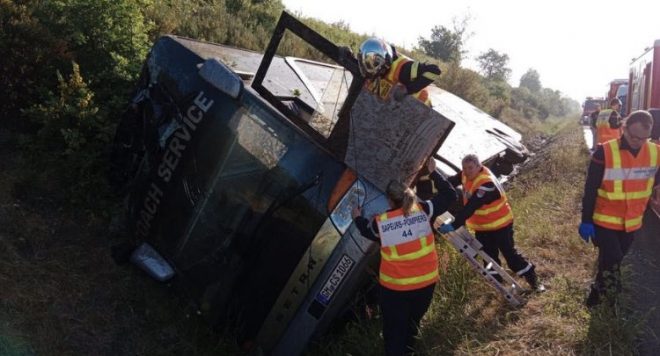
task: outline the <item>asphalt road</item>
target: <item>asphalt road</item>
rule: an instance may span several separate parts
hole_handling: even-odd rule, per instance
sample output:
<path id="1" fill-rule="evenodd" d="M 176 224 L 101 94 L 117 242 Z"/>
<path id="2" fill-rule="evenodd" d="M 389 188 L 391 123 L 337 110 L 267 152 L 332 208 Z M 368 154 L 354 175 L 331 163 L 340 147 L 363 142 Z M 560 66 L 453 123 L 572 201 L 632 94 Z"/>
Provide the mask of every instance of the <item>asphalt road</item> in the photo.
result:
<path id="1" fill-rule="evenodd" d="M 644 218 L 644 226 L 636 236 L 626 260 L 631 267 L 632 271 L 631 294 L 634 307 L 642 314 L 648 313 L 647 327 L 639 339 L 639 355 L 660 355 L 660 219 L 649 208 Z"/>
<path id="2" fill-rule="evenodd" d="M 593 137 L 593 133 L 590 127 L 588 126 L 583 126 L 585 125 L 582 126 L 585 142 L 587 147 L 590 148 L 592 147 Z"/>

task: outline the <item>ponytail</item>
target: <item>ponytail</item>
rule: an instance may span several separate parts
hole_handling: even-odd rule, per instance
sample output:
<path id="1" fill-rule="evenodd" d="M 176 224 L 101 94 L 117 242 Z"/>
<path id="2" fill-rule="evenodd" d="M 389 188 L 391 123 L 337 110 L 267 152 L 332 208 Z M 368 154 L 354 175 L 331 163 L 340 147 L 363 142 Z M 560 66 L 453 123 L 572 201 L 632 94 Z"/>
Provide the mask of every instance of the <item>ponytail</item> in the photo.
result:
<path id="1" fill-rule="evenodd" d="M 387 197 L 395 204 L 394 208 L 401 208 L 403 211 L 405 216 L 409 215 L 416 200 L 416 197 L 414 193 L 411 189 L 400 182 L 395 180 L 391 180 L 388 185 L 386 191 Z"/>

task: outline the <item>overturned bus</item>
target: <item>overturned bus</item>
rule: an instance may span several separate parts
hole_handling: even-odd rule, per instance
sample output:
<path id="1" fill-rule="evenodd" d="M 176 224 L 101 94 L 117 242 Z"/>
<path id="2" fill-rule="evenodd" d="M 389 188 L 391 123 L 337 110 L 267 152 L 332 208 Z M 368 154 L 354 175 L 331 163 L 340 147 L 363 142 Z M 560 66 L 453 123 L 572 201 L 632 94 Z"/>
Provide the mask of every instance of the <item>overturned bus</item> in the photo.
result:
<path id="1" fill-rule="evenodd" d="M 399 179 L 413 185 L 426 158 L 433 154 L 445 175 L 456 174 L 462 153 L 473 151 L 492 166 L 507 166 L 527 157 L 519 134 L 473 107 L 450 104 L 459 99 L 435 87 L 430 96 L 446 112 L 428 107 L 409 97 L 399 102 L 384 102 L 364 90 L 356 59 L 341 57 L 338 47 L 288 14 L 283 13 L 264 54 L 173 36 L 164 36 L 155 43 L 144 65 L 135 95 L 118 125 L 112 157 L 112 181 L 127 197 L 128 228 L 133 246 L 150 247 L 133 261 L 145 261 L 154 255 L 160 264 L 141 264 L 153 277 L 182 284 L 204 317 L 214 324 L 232 325 L 243 345 L 253 345 L 269 354 L 292 355 L 301 353 L 311 339 L 325 332 L 333 321 L 352 306 L 357 294 L 374 284 L 375 278 L 369 273 L 378 263 L 377 245 L 361 237 L 351 220 L 351 208 L 361 205 L 367 217 L 388 208 L 383 191 L 389 179 Z M 286 46 L 293 41 L 306 45 L 315 61 L 286 56 Z M 462 134 L 452 139 L 453 128 Z M 482 141 L 466 143 L 473 136 Z"/>

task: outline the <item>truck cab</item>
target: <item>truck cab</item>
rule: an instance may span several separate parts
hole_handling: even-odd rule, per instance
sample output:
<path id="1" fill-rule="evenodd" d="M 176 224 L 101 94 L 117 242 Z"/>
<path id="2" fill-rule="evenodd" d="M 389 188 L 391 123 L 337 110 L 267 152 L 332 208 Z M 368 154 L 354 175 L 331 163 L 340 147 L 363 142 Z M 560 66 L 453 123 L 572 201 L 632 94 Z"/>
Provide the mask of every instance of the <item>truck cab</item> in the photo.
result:
<path id="1" fill-rule="evenodd" d="M 587 97 L 582 105 L 583 111 L 581 117 L 581 121 L 580 119 L 582 125 L 590 125 L 590 116 L 593 112 L 597 110 L 598 106 L 603 109 L 606 108 L 607 101 L 601 98 L 597 98 Z"/>

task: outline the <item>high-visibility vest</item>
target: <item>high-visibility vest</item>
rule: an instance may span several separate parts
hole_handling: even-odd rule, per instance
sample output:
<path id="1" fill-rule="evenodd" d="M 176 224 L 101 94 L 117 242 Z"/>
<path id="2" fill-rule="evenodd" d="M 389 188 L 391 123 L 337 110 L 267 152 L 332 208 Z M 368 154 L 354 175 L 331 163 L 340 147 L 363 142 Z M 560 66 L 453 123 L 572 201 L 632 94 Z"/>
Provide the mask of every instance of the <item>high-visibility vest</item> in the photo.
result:
<path id="1" fill-rule="evenodd" d="M 655 175 L 658 168 L 658 156 L 660 156 L 660 146 L 650 141 L 643 145 L 635 158 L 628 150 L 620 150 L 621 139 L 607 142 L 603 146 L 605 157 L 605 169 L 602 182 L 598 190 L 593 217 L 594 224 L 613 230 L 631 232 L 640 228 L 642 224 L 642 219 L 649 199 L 652 195 Z"/>
<path id="2" fill-rule="evenodd" d="M 494 183 L 495 187 L 500 193 L 500 198 L 488 204 L 483 205 L 474 212 L 466 221 L 467 227 L 475 231 L 494 231 L 505 227 L 513 222 L 513 216 L 512 211 L 505 193 L 498 180 L 487 167 L 483 167 L 479 174 L 472 180 L 468 180 L 463 172 L 461 179 L 464 192 L 463 197 L 464 206 L 474 194 L 480 194 L 478 191 L 481 186 L 489 182 Z"/>
<path id="3" fill-rule="evenodd" d="M 597 143 L 602 144 L 613 139 L 617 139 L 621 137 L 621 132 L 620 128 L 611 128 L 609 121 L 609 119 L 613 111 L 612 109 L 605 109 L 600 111 L 596 121 Z"/>
<path id="4" fill-rule="evenodd" d="M 384 100 L 390 96 L 390 92 L 395 84 L 399 82 L 399 76 L 404 64 L 412 61 L 410 79 L 415 80 L 418 75 L 418 69 L 419 63 L 408 58 L 402 55 L 398 55 L 397 59 L 394 60 L 387 73 L 383 77 L 373 80 L 367 80 L 365 83 L 367 89 L 376 94 L 382 99 Z M 425 88 L 413 94 L 410 94 L 428 106 L 431 106 L 431 102 L 429 98 L 428 90 Z"/>
<path id="5" fill-rule="evenodd" d="M 389 289 L 402 291 L 419 289 L 435 283 L 438 279 L 438 260 L 433 233 L 428 215 L 415 203 L 409 215 L 405 216 L 402 209 L 398 209 L 381 214 L 376 217 L 381 243 L 381 257 L 379 279 L 381 285 Z"/>

